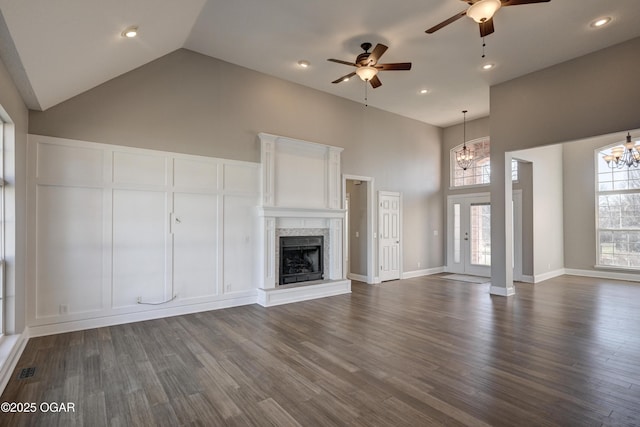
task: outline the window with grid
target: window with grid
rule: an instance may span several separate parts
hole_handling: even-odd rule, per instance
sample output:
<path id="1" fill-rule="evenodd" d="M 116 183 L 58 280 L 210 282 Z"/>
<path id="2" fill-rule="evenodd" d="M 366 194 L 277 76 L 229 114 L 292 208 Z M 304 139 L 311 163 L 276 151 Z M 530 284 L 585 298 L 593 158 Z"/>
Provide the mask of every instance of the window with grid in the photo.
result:
<path id="1" fill-rule="evenodd" d="M 451 173 L 451 187 L 460 187 L 490 184 L 490 142 L 489 138 L 482 138 L 466 143 L 467 147 L 475 152 L 475 160 L 471 166 L 465 170 L 458 165 L 456 159 L 456 152 L 462 149 L 463 144 L 458 145 L 450 151 Z M 518 160 L 512 159 L 512 181 L 518 181 Z"/>
<path id="2" fill-rule="evenodd" d="M 631 269 L 640 269 L 640 169 L 625 166 L 620 169 L 610 168 L 602 157 L 609 152 L 612 146 L 607 146 L 596 151 L 597 176 L 596 193 L 597 212 L 596 217 L 596 230 L 598 265 L 607 267 Z"/>

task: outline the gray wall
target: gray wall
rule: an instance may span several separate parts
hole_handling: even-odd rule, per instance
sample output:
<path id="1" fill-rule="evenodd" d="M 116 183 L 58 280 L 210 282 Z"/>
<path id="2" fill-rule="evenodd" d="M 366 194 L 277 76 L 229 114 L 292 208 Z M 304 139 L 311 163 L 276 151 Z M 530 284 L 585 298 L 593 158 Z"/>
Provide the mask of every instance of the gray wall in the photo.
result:
<path id="1" fill-rule="evenodd" d="M 404 221 L 404 271 L 416 270 L 419 262 L 424 269 L 443 266 L 441 172 L 440 168 L 442 129 L 256 72 L 186 50 L 181 49 L 75 97 L 44 112 L 30 112 L 29 132 L 36 134 L 200 155 L 258 162 L 260 153 L 256 135 L 259 131 L 343 147 L 342 173 L 374 177 L 377 190 L 401 191 L 403 195 Z M 435 229 L 439 231 L 438 236 L 432 236 Z"/>
<path id="2" fill-rule="evenodd" d="M 9 233 L 5 238 L 6 250 L 5 254 L 7 275 L 6 280 L 6 332 L 10 334 L 23 332 L 26 325 L 25 298 L 26 222 L 26 149 L 28 118 L 28 111 L 4 64 L 0 60 L 0 106 L 2 110 L 2 120 L 10 120 L 9 131 L 13 128 L 14 140 L 5 140 L 5 196 L 8 202 L 15 199 L 15 204 L 7 202 L 5 219 L 8 229 L 15 229 L 15 234 Z"/>
<path id="3" fill-rule="evenodd" d="M 505 244 L 510 222 L 505 216 L 505 202 L 510 186 L 505 180 L 505 154 L 516 150 L 581 139 L 640 127 L 640 116 L 637 112 L 637 101 L 640 97 L 640 86 L 637 81 L 637 71 L 640 67 L 640 37 L 609 48 L 491 87 L 490 94 L 492 145 L 492 247 L 496 262 L 492 264 L 492 285 L 497 286 L 508 286 L 511 279 L 506 265 L 511 258 L 510 248 Z"/>

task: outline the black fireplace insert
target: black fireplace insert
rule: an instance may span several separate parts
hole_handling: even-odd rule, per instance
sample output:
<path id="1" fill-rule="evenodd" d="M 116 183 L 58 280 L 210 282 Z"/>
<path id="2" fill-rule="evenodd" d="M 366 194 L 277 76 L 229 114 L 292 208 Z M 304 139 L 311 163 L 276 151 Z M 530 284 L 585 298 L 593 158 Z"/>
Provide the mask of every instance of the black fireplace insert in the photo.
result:
<path id="1" fill-rule="evenodd" d="M 280 238 L 280 250 L 279 255 L 280 259 L 279 272 L 279 284 L 282 285 L 306 281 L 319 280 L 323 279 L 323 236 L 284 236 Z"/>

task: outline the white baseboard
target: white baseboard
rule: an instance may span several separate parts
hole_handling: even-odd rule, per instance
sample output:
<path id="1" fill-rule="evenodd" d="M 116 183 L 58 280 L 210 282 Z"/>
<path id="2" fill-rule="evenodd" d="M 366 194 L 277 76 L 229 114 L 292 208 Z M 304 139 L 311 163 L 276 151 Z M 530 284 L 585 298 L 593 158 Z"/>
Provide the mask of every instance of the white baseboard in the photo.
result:
<path id="1" fill-rule="evenodd" d="M 364 275 L 349 273 L 348 275 L 347 273 L 347 278 L 354 281 L 360 281 L 358 282 L 368 283 L 368 277 Z"/>
<path id="2" fill-rule="evenodd" d="M 565 274 L 565 268 L 555 270 L 551 271 L 541 274 L 533 276 L 533 283 L 537 283 L 550 279 L 561 276 Z"/>
<path id="3" fill-rule="evenodd" d="M 491 285 L 490 288 L 490 294 L 493 295 L 508 297 L 509 296 L 515 295 L 515 288 L 513 287 L 509 288 Z"/>
<path id="4" fill-rule="evenodd" d="M 622 280 L 627 281 L 640 282 L 640 274 L 629 273 L 619 272 L 604 270 L 601 271 L 597 270 L 591 270 L 573 269 L 567 268 L 565 270 L 565 274 L 570 275 L 588 277 L 609 279 L 616 280 Z"/>
<path id="5" fill-rule="evenodd" d="M 0 394 L 2 394 L 11 377 L 12 374 L 25 348 L 28 341 L 28 334 L 23 332 L 22 334 L 6 335 L 0 338 Z"/>
<path id="6" fill-rule="evenodd" d="M 402 275 L 402 279 L 408 279 L 437 274 L 444 272 L 445 267 L 435 267 L 437 268 L 433 268 L 403 272 Z"/>
<path id="7" fill-rule="evenodd" d="M 234 298 L 228 299 L 188 305 L 178 306 L 125 314 L 107 316 L 89 319 L 76 320 L 45 325 L 28 326 L 28 337 L 35 337 L 76 331 L 142 321 L 188 314 L 252 304 L 256 303 L 256 296 L 254 292 L 252 295 L 239 296 Z"/>

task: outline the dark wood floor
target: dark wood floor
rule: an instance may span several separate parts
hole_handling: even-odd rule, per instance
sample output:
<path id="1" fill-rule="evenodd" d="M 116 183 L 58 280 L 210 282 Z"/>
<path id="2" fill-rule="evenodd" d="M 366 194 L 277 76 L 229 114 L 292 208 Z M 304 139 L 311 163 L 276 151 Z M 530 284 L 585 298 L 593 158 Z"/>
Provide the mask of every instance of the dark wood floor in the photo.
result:
<path id="1" fill-rule="evenodd" d="M 256 305 L 31 339 L 17 368 L 36 367 L 35 377 L 19 380 L 13 377 L 0 399 L 4 402 L 73 402 L 76 410 L 72 413 L 0 414 L 0 425 L 86 426 L 175 425 L 375 426 L 426 425 L 565 426 L 640 425 L 640 284 L 565 276 L 536 285 L 518 284 L 516 297 L 490 297 L 487 285 L 451 281 L 433 276 L 374 285 L 353 284 L 353 294 L 265 309 Z"/>

